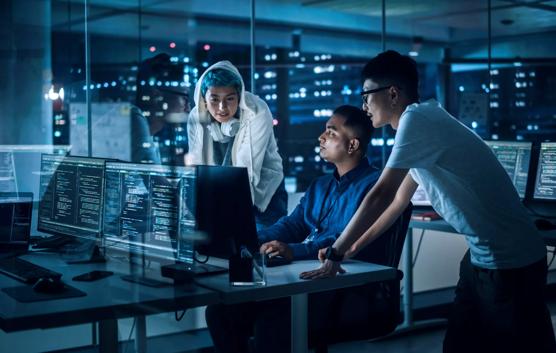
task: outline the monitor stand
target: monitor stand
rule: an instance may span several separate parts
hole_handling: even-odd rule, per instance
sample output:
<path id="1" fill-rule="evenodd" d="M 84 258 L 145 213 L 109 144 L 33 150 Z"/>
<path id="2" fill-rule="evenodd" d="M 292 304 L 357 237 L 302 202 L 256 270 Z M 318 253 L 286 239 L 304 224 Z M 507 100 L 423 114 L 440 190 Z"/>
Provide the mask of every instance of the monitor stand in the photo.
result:
<path id="1" fill-rule="evenodd" d="M 91 263 L 102 263 L 106 261 L 98 246 L 96 245 L 96 241 L 87 239 L 80 239 L 64 235 L 53 235 L 46 238 L 41 238 L 33 243 L 33 249 L 40 251 L 47 250 L 60 252 L 67 264 Z"/>
<path id="2" fill-rule="evenodd" d="M 95 240 L 81 239 L 76 239 L 71 243 L 67 244 L 61 249 L 62 257 L 68 264 L 103 263 L 107 261 L 104 256 L 101 252 Z"/>

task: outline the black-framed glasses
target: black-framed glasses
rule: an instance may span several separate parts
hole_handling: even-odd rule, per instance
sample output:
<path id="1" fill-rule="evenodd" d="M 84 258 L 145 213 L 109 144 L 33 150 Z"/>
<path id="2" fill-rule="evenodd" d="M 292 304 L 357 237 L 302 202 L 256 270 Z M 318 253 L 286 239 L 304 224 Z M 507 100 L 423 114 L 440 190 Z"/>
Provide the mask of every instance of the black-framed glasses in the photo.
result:
<path id="1" fill-rule="evenodd" d="M 361 92 L 361 95 L 364 103 L 367 103 L 367 99 L 368 95 L 382 91 L 390 88 L 392 85 L 388 86 L 385 86 L 377 88 L 364 91 Z"/>

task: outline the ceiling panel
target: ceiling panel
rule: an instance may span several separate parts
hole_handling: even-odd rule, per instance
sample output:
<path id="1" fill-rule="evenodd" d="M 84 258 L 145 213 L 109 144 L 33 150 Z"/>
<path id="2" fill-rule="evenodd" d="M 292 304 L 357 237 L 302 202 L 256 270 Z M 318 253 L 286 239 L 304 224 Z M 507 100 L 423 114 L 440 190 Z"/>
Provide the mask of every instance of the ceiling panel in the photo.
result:
<path id="1" fill-rule="evenodd" d="M 391 20 L 402 20 L 409 23 L 413 26 L 426 25 L 462 30 L 478 31 L 487 30 L 487 2 L 483 0 L 454 1 L 432 0 L 415 1 L 411 0 L 388 0 L 386 4 L 386 15 Z M 545 1 L 531 0 L 525 1 L 503 0 L 494 0 L 492 4 L 492 21 L 493 35 L 506 35 L 543 32 L 556 30 L 556 1 Z M 283 0 L 283 2 L 300 4 L 298 6 L 324 8 L 332 10 L 376 17 L 382 17 L 382 1 L 371 2 L 367 0 Z M 501 24 L 502 19 L 512 21 L 511 25 Z"/>
<path id="2" fill-rule="evenodd" d="M 410 37 L 418 35 L 430 40 L 450 41 L 487 37 L 487 2 L 483 0 L 450 1 L 440 0 L 386 0 L 387 31 L 396 35 Z M 351 31 L 380 31 L 380 20 L 382 15 L 381 0 L 257 0 L 258 7 L 275 8 L 277 16 L 281 16 L 281 24 L 288 23 L 291 27 L 298 23 L 300 28 L 311 28 L 315 26 L 315 18 L 322 19 L 324 11 L 334 19 L 334 25 L 330 29 Z M 526 34 L 556 31 L 556 0 L 547 1 L 531 0 L 492 0 L 492 36 L 516 36 Z M 226 20 L 233 18 L 247 21 L 249 14 L 248 2 L 234 0 L 214 1 L 219 5 L 215 13 L 214 7 L 208 8 L 203 0 L 141 0 L 143 13 L 157 16 L 161 26 L 152 23 L 150 36 L 166 36 L 167 27 L 163 26 L 167 19 L 184 19 L 207 15 L 211 18 Z M 100 26 L 112 29 L 118 27 L 121 16 L 137 17 L 137 8 L 138 0 L 90 0 L 92 18 Z M 53 24 L 65 29 L 69 17 L 64 12 L 69 1 L 53 0 L 54 8 L 62 11 L 62 15 L 53 14 Z M 78 27 L 82 18 L 82 0 L 70 0 L 72 7 L 71 23 Z M 291 9 L 300 8 L 298 17 L 291 20 Z M 442 40 L 434 33 L 446 33 Z M 320 25 L 324 27 L 330 26 L 321 20 Z M 162 33 L 155 33 L 159 26 Z M 241 3 L 241 12 L 237 9 Z M 371 17 L 367 23 L 366 16 Z M 129 20 L 121 23 L 131 23 Z"/>

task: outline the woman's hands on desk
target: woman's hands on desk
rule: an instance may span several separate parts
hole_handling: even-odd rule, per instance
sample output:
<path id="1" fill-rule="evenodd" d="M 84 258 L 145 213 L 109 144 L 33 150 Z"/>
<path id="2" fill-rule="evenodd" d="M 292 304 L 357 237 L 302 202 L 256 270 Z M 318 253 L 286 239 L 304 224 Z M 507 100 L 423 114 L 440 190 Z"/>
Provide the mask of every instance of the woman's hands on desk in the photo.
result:
<path id="1" fill-rule="evenodd" d="M 291 248 L 286 243 L 275 240 L 262 244 L 260 248 L 260 252 L 265 254 L 270 257 L 279 256 L 285 257 L 284 258 L 289 261 L 293 261 L 293 252 Z"/>

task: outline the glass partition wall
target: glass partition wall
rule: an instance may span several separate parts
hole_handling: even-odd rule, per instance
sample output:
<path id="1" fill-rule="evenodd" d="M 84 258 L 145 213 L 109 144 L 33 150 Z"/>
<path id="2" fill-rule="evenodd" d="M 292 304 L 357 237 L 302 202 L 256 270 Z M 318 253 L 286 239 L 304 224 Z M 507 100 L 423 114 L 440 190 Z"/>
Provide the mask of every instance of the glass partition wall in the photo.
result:
<path id="1" fill-rule="evenodd" d="M 189 149 L 187 130 L 188 111 L 203 101 L 194 98 L 194 88 L 206 68 L 222 59 L 231 61 L 242 75 L 246 89 L 258 95 L 270 106 L 288 192 L 302 192 L 316 176 L 333 172 L 333 167 L 320 158 L 318 137 L 335 107 L 346 104 L 362 107 L 360 71 L 368 60 L 388 48 L 414 57 L 419 67 L 421 100 L 434 99 L 482 137 L 489 140 L 556 141 L 556 46 L 556 1 L 470 0 L 466 1 L 416 0 L 210 0 L 0 0 L 0 165 L 0 192 L 35 192 L 35 201 L 40 200 L 41 155 L 50 154 L 95 157 L 134 162 L 134 168 L 147 171 L 139 163 L 164 164 L 176 167 L 170 174 L 180 170 Z M 375 130 L 367 156 L 378 168 L 384 165 L 393 144 L 395 132 L 389 128 Z M 148 183 L 136 176 L 128 178 L 125 190 L 133 193 L 127 208 L 134 211 L 142 201 L 150 198 Z M 168 233 L 145 232 L 141 222 L 136 222 L 155 245 L 162 243 L 174 252 Z M 145 316 L 128 324 L 138 337 L 146 337 Z M 160 193 L 159 205 L 182 207 L 175 198 Z M 177 185 L 175 176 L 158 184 L 171 191 Z M 184 325 L 181 330 L 204 325 L 201 319 Z M 37 201 L 33 217 L 33 235 L 37 228 Z M 180 226 L 190 220 L 178 211 Z M 177 212 L 165 212 L 173 223 Z M 150 261 L 141 268 L 149 271 Z M 96 340 L 95 324 L 91 337 Z"/>
<path id="2" fill-rule="evenodd" d="M 341 104 L 361 105 L 360 71 L 367 60 L 385 49 L 393 49 L 412 56 L 419 64 L 421 99 L 435 99 L 485 139 L 543 141 L 556 139 L 555 75 L 556 55 L 549 44 L 555 39 L 554 2 L 464 1 L 448 2 L 433 0 L 418 3 L 410 0 L 366 2 L 356 0 L 340 1 L 288 0 L 214 1 L 209 5 L 202 1 L 188 0 L 30 0 L 2 2 L 0 30 L 4 35 L 0 69 L 1 145 L 71 145 L 70 154 L 114 158 L 126 161 L 181 165 L 188 150 L 187 131 L 187 112 L 196 104 L 193 93 L 197 80 L 207 67 L 220 60 L 228 60 L 238 67 L 247 88 L 266 101 L 271 110 L 289 191 L 303 191 L 313 178 L 333 170 L 318 154 L 318 137 L 332 111 Z M 368 152 L 369 158 L 379 167 L 383 165 L 393 141 L 394 130 L 376 130 Z"/>

